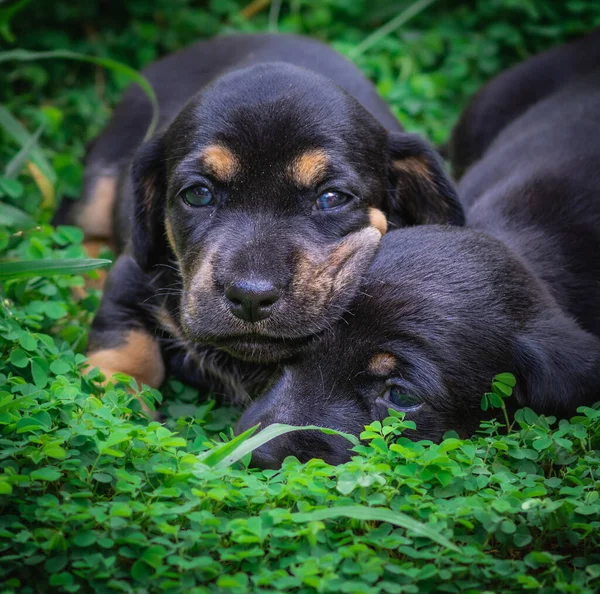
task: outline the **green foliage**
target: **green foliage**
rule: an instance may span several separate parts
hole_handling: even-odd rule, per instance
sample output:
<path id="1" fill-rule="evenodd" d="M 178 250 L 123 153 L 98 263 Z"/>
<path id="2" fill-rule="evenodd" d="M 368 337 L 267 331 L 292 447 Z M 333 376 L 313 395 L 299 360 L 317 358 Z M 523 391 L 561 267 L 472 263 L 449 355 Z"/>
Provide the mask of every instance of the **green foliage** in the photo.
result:
<path id="1" fill-rule="evenodd" d="M 468 441 L 449 434 L 441 444 L 411 441 L 403 434 L 415 426 L 398 413 L 366 427 L 349 463 L 334 468 L 316 459 L 304 465 L 289 457 L 280 472 L 248 469 L 249 453 L 267 439 L 294 429 L 283 425 L 233 438 L 232 428 L 237 412 L 171 379 L 160 394 L 122 375 L 104 390 L 99 370 L 89 370 L 84 355 L 89 325 L 101 297 L 98 289 L 83 289 L 85 274 L 94 278 L 99 261 L 85 260 L 80 229 L 47 225 L 59 201 L 77 198 L 81 186 L 84 145 L 100 131 L 132 73 L 112 61 L 136 68 L 202 37 L 222 31 L 276 30 L 309 34 L 327 41 L 357 61 L 409 130 L 425 132 L 434 142 L 442 142 L 467 98 L 495 73 L 536 52 L 600 24 L 600 4 L 591 0 L 482 0 L 462 2 L 336 0 L 275 2 L 245 19 L 252 4 L 234 0 L 199 3 L 190 0 L 54 2 L 48 11 L 39 3 L 21 0 L 0 6 L 0 35 L 6 41 L 2 56 L 33 57 L 21 50 L 50 52 L 54 59 L 3 62 L 6 79 L 0 89 L 0 222 L 0 428 L 0 592 L 257 593 L 261 592 L 342 593 L 494 592 L 591 593 L 600 590 L 600 454 L 600 409 L 583 407 L 571 421 L 540 417 L 525 408 L 510 423 L 505 402 L 516 384 L 510 373 L 497 376 L 482 401 L 483 410 L 499 408 L 504 421 L 484 421 L 478 434 Z M 134 392 L 151 410 L 160 405 L 163 424 L 148 418 Z M 86 55 L 87 62 L 62 59 L 75 53 Z"/>

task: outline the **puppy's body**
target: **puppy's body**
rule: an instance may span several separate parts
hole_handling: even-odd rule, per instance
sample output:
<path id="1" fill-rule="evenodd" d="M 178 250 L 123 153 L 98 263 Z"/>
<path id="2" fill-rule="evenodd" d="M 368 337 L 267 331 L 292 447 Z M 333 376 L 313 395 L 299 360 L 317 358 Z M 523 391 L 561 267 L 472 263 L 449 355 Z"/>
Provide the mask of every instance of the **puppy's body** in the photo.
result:
<path id="1" fill-rule="evenodd" d="M 86 197 L 76 219 L 90 235 L 111 228 L 121 255 L 111 274 L 90 338 L 90 363 L 108 373 L 123 371 L 152 386 L 159 385 L 167 369 L 189 382 L 199 384 L 206 374 L 221 381 L 233 368 L 246 378 L 256 363 L 274 365 L 296 353 L 343 314 L 387 227 L 464 220 L 452 185 L 433 150 L 414 135 L 405 134 L 368 81 L 352 65 L 322 44 L 292 36 L 246 35 L 205 41 L 155 64 L 145 72 L 157 92 L 162 111 L 158 134 L 136 152 L 130 175 L 129 165 L 150 120 L 149 104 L 138 89 L 129 90 L 108 127 L 92 148 L 86 167 Z M 228 354 L 251 363 L 233 364 Z"/>
<path id="2" fill-rule="evenodd" d="M 600 399 L 600 141 L 600 71 L 573 78 L 569 76 L 548 97 L 542 97 L 491 139 L 482 157 L 470 167 L 459 186 L 464 200 L 472 206 L 466 216 L 471 229 L 427 228 L 393 231 L 383 240 L 350 314 L 312 348 L 306 358 L 287 366 L 280 381 L 243 415 L 239 429 L 258 423 L 322 424 L 358 434 L 366 422 L 385 416 L 388 406 L 402 410 L 417 423 L 416 437 L 438 440 L 450 428 L 465 436 L 475 429 L 483 415 L 479 403 L 495 374 L 509 371 L 517 376 L 516 398 L 509 405 L 529 406 L 545 414 L 569 415 L 579 406 Z M 289 435 L 263 447 L 255 456 L 256 465 L 277 466 L 286 455 L 293 454 L 305 459 L 318 455 L 336 463 L 349 457 L 344 440 L 316 434 Z M 456 147 L 474 137 L 464 117 L 452 141 Z M 496 110 L 480 112 L 493 129 Z M 480 106 L 472 104 L 466 113 L 477 112 Z"/>

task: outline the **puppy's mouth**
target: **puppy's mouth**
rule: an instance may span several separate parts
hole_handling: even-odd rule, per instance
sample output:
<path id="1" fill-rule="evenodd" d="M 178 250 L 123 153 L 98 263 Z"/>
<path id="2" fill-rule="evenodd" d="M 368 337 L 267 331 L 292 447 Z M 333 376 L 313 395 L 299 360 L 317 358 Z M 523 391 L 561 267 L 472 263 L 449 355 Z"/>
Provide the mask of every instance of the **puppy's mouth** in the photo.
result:
<path id="1" fill-rule="evenodd" d="M 220 337 L 209 340 L 209 344 L 238 358 L 259 363 L 271 363 L 288 359 L 305 348 L 318 337 L 318 334 L 289 338 L 274 337 L 257 334 L 248 334 L 229 337 Z"/>

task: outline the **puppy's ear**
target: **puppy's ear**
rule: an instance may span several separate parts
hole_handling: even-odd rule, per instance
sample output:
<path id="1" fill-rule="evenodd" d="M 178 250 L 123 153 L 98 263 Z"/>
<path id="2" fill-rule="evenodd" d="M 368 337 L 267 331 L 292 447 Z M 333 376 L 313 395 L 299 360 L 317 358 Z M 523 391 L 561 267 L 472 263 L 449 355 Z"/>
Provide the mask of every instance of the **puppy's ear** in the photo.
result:
<path id="1" fill-rule="evenodd" d="M 131 175 L 134 197 L 134 211 L 132 235 L 134 257 L 141 269 L 147 272 L 155 265 L 165 259 L 165 255 L 169 253 L 169 248 L 165 236 L 166 176 L 164 154 L 164 144 L 162 138 L 158 137 L 141 146 L 133 161 Z"/>
<path id="2" fill-rule="evenodd" d="M 455 186 L 445 171 L 441 159 L 434 149 L 418 136 L 412 134 L 398 133 L 389 136 L 389 162 L 388 166 L 389 184 L 387 195 L 387 217 L 392 224 L 398 226 L 429 224 L 440 224 L 463 225 L 465 221 L 464 214 Z"/>
<path id="3" fill-rule="evenodd" d="M 515 356 L 518 378 L 516 395 L 520 406 L 529 406 L 539 413 L 553 415 L 566 416 L 574 414 L 578 406 L 591 405 L 600 399 L 600 340 L 596 337 L 580 328 L 576 321 L 562 313 L 558 313 L 535 325 L 534 330 L 517 339 Z"/>

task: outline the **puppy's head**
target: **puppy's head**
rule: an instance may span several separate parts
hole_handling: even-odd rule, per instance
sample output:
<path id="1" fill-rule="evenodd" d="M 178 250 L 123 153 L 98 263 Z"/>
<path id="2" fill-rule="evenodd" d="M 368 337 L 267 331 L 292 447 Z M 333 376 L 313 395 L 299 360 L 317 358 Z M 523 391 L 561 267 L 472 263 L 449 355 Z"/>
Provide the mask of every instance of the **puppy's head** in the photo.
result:
<path id="1" fill-rule="evenodd" d="M 242 417 L 239 428 L 281 422 L 299 425 L 316 424 L 358 434 L 366 423 L 387 416 L 388 407 L 403 411 L 418 427 L 411 437 L 438 440 L 451 428 L 466 437 L 476 429 L 484 414 L 479 405 L 495 374 L 508 371 L 514 373 L 518 380 L 514 405 L 529 406 L 542 413 L 563 415 L 573 412 L 578 405 L 593 402 L 600 394 L 600 340 L 583 331 L 572 318 L 565 316 L 543 286 L 500 242 L 468 230 L 431 227 L 418 230 L 399 230 L 386 236 L 349 314 L 311 345 L 304 358 L 287 365 L 283 376 L 267 394 L 251 406 Z M 277 467 L 288 454 L 304 460 L 319 456 L 333 463 L 349 458 L 346 441 L 315 432 L 296 432 L 274 440 L 255 452 L 255 465 Z"/>
<path id="2" fill-rule="evenodd" d="M 190 339 L 222 348 L 239 357 L 262 362 L 281 360 L 338 319 L 346 309 L 389 224 L 462 223 L 462 213 L 453 188 L 433 151 L 416 137 L 404 134 L 391 137 L 363 107 L 327 79 L 291 65 L 274 63 L 228 73 L 192 99 L 165 133 L 140 150 L 132 172 L 136 190 L 134 252 L 143 270 L 175 258 L 182 278 L 181 324 Z"/>

